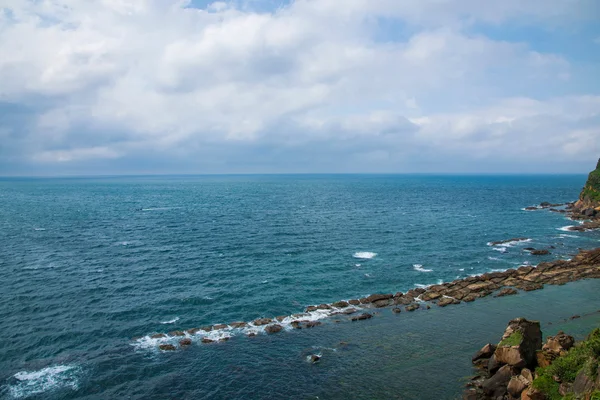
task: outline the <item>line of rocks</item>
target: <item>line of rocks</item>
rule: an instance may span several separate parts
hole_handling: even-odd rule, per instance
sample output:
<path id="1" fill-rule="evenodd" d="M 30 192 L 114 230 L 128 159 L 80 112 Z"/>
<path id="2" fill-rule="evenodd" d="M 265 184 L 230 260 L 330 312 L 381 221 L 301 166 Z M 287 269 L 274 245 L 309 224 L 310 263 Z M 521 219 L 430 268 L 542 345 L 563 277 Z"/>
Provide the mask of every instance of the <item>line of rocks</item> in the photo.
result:
<path id="1" fill-rule="evenodd" d="M 325 312 L 324 317 L 348 315 L 349 321 L 359 321 L 372 318 L 372 314 L 365 310 L 392 307 L 392 312 L 399 314 L 403 309 L 408 312 L 430 308 L 432 304 L 442 307 L 468 302 L 492 295 L 499 297 L 517 294 L 518 290 L 529 291 L 542 289 L 545 284 L 556 285 L 563 285 L 569 282 L 589 278 L 600 278 L 600 248 L 592 250 L 582 251 L 570 260 L 558 260 L 540 263 L 537 267 L 525 266 L 501 272 L 492 272 L 427 287 L 412 289 L 405 293 L 400 292 L 393 294 L 373 294 L 363 298 L 324 304 L 308 306 L 304 312 L 290 316 L 280 316 L 273 318 L 259 318 L 249 323 L 244 321 L 195 328 L 184 331 L 174 331 L 167 334 L 160 333 L 149 337 L 153 339 L 170 339 L 180 337 L 179 346 L 184 347 L 191 344 L 191 336 L 198 334 L 206 334 L 210 332 L 255 327 L 262 327 L 267 334 L 274 334 L 285 330 L 282 324 L 285 320 L 294 329 L 306 329 L 321 325 L 320 321 L 311 320 L 311 313 L 320 311 Z M 215 339 L 205 336 L 201 340 L 204 344 L 229 340 L 229 335 Z M 170 343 L 160 345 L 160 350 L 175 350 L 176 346 Z M 256 331 L 249 330 L 247 336 L 256 336 Z M 361 315 L 352 315 L 362 311 Z"/>

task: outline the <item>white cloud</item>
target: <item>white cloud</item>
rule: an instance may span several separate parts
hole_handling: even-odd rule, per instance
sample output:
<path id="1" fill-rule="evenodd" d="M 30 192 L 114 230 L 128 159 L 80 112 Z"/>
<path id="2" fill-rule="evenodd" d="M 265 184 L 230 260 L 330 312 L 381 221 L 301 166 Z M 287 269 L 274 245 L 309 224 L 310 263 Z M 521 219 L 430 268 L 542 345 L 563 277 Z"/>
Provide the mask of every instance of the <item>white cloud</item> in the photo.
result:
<path id="1" fill-rule="evenodd" d="M 217 148 L 225 155 L 240 152 L 237 146 L 297 148 L 298 153 L 314 142 L 339 157 L 338 149 L 346 149 L 346 156 L 371 160 L 374 169 L 394 169 L 394 153 L 416 158 L 424 150 L 446 154 L 493 154 L 494 146 L 503 146 L 519 154 L 540 144 L 535 140 L 551 132 L 555 138 L 597 139 L 595 127 L 580 127 L 581 121 L 595 121 L 598 112 L 596 96 L 575 96 L 538 101 L 533 94 L 570 79 L 571 63 L 562 56 L 535 51 L 524 42 L 503 42 L 465 28 L 479 22 L 497 24 L 516 18 L 555 24 L 559 15 L 563 20 L 585 18 L 590 2 L 581 0 L 575 8 L 570 0 L 488 3 L 476 1 L 390 0 L 301 0 L 271 12 L 255 12 L 235 7 L 233 3 L 215 2 L 205 10 L 190 8 L 188 2 L 166 2 L 159 0 L 98 1 L 58 0 L 31 1 L 7 0 L 0 18 L 0 102 L 27 106 L 34 122 L 16 132 L 15 124 L 2 126 L 10 157 L 38 163 L 82 162 L 89 158 L 138 158 L 158 151 L 166 157 L 189 157 L 189 168 L 195 168 L 192 155 L 206 148 Z M 409 26 L 406 40 L 380 40 L 377 19 L 394 18 L 398 27 Z M 589 156 L 590 147 L 569 146 L 558 139 L 560 146 L 545 151 L 572 157 Z M 579 115 L 584 108 L 590 112 L 573 122 L 572 111 Z"/>

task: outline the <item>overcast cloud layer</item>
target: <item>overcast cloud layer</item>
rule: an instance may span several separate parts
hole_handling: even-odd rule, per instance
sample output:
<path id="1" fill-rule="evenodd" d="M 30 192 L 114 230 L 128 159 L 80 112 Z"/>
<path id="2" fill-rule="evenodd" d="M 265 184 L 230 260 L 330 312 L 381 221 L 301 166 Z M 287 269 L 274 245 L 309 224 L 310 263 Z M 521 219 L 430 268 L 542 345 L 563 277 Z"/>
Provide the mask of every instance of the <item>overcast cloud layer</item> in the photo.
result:
<path id="1" fill-rule="evenodd" d="M 151 0 L 0 0 L 0 175 L 180 173 L 392 172 L 584 172 L 592 169 L 600 154 L 600 2 L 593 0 L 328 0 L 205 2 Z"/>

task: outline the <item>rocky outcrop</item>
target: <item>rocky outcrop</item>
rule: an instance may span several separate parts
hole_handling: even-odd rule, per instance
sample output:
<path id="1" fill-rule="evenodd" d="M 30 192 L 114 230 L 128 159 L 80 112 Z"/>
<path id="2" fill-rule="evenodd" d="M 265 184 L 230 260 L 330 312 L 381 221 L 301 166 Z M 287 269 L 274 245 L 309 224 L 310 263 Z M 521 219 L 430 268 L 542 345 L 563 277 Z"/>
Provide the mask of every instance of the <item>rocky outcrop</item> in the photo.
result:
<path id="1" fill-rule="evenodd" d="M 585 341 L 576 344 L 573 338 L 561 331 L 554 336 L 549 336 L 543 346 L 538 322 L 518 318 L 509 322 L 501 341 L 497 345 L 487 344 L 472 357 L 472 361 L 479 374 L 468 381 L 462 399 L 477 400 L 547 400 L 559 398 L 580 399 L 593 399 L 600 389 L 600 329 L 595 329 Z"/>

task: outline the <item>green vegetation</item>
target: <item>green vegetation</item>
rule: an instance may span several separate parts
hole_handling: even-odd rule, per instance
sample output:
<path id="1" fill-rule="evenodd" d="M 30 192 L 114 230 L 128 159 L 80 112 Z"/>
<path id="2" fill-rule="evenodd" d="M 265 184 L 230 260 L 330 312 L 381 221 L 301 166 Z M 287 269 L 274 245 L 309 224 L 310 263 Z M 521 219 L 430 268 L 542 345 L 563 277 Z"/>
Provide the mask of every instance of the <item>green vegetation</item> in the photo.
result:
<path id="1" fill-rule="evenodd" d="M 600 201 L 600 169 L 596 169 L 589 174 L 588 179 L 585 185 L 581 194 L 581 199 L 585 199 L 593 201 Z"/>
<path id="2" fill-rule="evenodd" d="M 582 200 L 596 201 L 600 202 L 600 159 L 595 170 L 590 173 L 587 181 L 584 187 L 580 196 Z"/>
<path id="3" fill-rule="evenodd" d="M 519 331 L 515 331 L 508 337 L 502 340 L 499 344 L 499 346 L 514 346 L 518 345 L 522 342 L 523 338 L 523 334 Z"/>
<path id="4" fill-rule="evenodd" d="M 558 358 L 549 366 L 545 368 L 538 368 L 536 371 L 538 376 L 533 382 L 533 387 L 541 391 L 551 400 L 557 400 L 562 398 L 558 392 L 559 384 L 554 378 L 556 377 L 561 382 L 573 382 L 579 373 L 583 370 L 590 379 L 595 379 L 598 369 L 600 358 L 600 330 L 598 327 L 590 334 L 586 340 L 573 347 L 567 354 Z M 595 391 L 592 395 L 592 399 L 597 398 L 600 400 L 600 391 Z"/>

